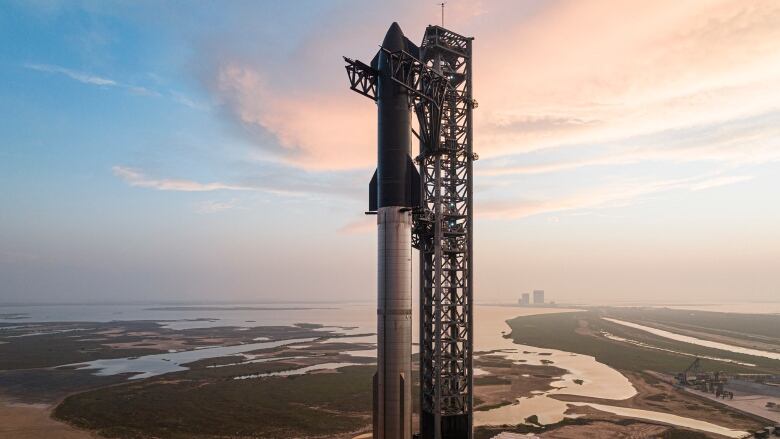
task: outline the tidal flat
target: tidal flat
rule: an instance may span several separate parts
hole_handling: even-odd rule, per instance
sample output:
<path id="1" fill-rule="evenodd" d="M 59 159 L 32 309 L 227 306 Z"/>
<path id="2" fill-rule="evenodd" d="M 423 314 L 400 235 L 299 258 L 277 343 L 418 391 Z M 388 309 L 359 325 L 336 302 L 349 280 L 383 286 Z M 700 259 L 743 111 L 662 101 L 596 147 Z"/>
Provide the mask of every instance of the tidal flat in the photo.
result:
<path id="1" fill-rule="evenodd" d="M 33 309 L 23 322 L 0 319 L 0 409 L 0 416 L 12 409 L 39 410 L 53 424 L 72 434 L 84 433 L 94 437 L 140 438 L 297 437 L 350 439 L 370 432 L 370 379 L 375 369 L 375 339 L 371 306 L 311 306 L 259 306 L 191 307 L 147 307 L 147 316 L 167 319 L 120 320 L 145 315 L 143 310 L 123 310 L 122 314 L 103 312 L 101 321 L 88 322 L 78 312 L 63 321 L 38 319 Z M 602 308 L 583 310 L 481 306 L 477 308 L 475 340 L 475 400 L 476 438 L 490 438 L 502 432 L 534 433 L 544 437 L 578 437 L 597 434 L 640 437 L 738 437 L 738 433 L 763 426 L 762 421 L 691 393 L 679 391 L 665 381 L 669 374 L 687 366 L 696 354 L 735 359 L 737 363 L 701 361 L 706 366 L 737 372 L 779 373 L 777 360 L 749 358 L 751 367 L 738 364 L 749 360 L 737 353 L 714 352 L 610 322 L 601 317 L 630 319 L 645 324 L 659 321 L 651 311 Z M 607 333 L 642 342 L 644 346 L 608 339 Z M 726 324 L 696 331 L 713 334 L 717 331 L 734 331 Z M 743 339 L 768 336 L 750 328 Z M 603 407 L 614 407 L 634 416 L 606 412 Z M 665 414 L 681 415 L 682 420 L 662 421 Z M 686 324 L 667 319 L 666 326 Z M 716 428 L 736 432 L 724 436 Z M 416 411 L 418 387 L 413 388 Z M 34 439 L 35 425 L 27 425 Z M 647 411 L 652 418 L 637 419 Z"/>

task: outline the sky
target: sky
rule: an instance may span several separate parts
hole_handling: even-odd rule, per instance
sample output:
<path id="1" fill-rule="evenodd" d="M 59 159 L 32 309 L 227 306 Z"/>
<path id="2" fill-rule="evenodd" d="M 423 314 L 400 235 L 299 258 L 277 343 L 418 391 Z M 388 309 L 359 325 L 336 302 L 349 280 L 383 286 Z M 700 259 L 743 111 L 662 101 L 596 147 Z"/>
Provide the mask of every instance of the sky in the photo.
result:
<path id="1" fill-rule="evenodd" d="M 0 302 L 237 301 L 375 300 L 376 288 L 376 218 L 365 216 L 368 184 L 376 161 L 376 115 L 373 103 L 349 90 L 342 55 L 370 61 L 390 24 L 397 20 L 410 40 L 420 41 L 426 25 L 441 22 L 437 2 L 319 1 L 106 1 L 10 0 L 0 2 Z M 475 299 L 480 302 L 508 302 L 533 289 L 545 289 L 550 300 L 581 303 L 649 301 L 663 302 L 768 301 L 780 299 L 780 3 L 774 0 L 630 1 L 447 1 L 444 25 L 474 38 L 475 152 Z"/>

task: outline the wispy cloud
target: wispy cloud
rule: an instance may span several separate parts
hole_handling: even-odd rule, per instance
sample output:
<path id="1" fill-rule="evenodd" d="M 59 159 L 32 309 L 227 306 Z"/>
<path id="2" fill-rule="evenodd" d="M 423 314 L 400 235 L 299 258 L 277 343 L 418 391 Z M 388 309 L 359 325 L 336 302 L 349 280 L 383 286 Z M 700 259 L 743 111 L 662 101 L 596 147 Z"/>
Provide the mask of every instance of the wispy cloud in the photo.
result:
<path id="1" fill-rule="evenodd" d="M 118 86 L 119 84 L 114 80 L 95 75 L 77 71 L 59 66 L 42 64 L 34 64 L 28 63 L 24 65 L 24 67 L 32 70 L 49 73 L 56 73 L 64 75 L 74 80 L 87 84 L 102 86 Z"/>
<path id="2" fill-rule="evenodd" d="M 351 235 L 352 234 L 363 234 L 371 232 L 376 230 L 376 216 L 372 215 L 365 215 L 358 219 L 349 222 L 343 226 L 338 230 L 338 233 L 343 234 Z"/>
<path id="3" fill-rule="evenodd" d="M 323 173 L 303 171 L 299 169 L 270 162 L 255 162 L 242 173 L 241 183 L 209 182 L 201 182 L 187 179 L 154 177 L 141 169 L 119 165 L 112 166 L 113 174 L 131 186 L 163 191 L 196 192 L 229 191 L 252 192 L 260 192 L 280 197 L 312 200 L 333 199 L 363 199 L 368 177 L 360 173 L 327 172 Z M 356 182 L 362 189 L 356 189 Z"/>
<path id="4" fill-rule="evenodd" d="M 752 180 L 753 176 L 743 175 L 741 176 L 726 176 L 713 178 L 701 181 L 690 185 L 689 189 L 693 191 L 697 191 L 709 189 L 733 184 L 746 181 Z"/>
<path id="5" fill-rule="evenodd" d="M 60 74 L 79 82 L 86 84 L 104 87 L 115 87 L 128 90 L 133 93 L 145 95 L 159 95 L 159 93 L 144 87 L 140 86 L 122 83 L 116 80 L 93 74 L 79 71 L 55 65 L 43 64 L 25 63 L 24 67 L 31 70 L 48 73 Z"/>
<path id="6" fill-rule="evenodd" d="M 225 190 L 228 191 L 249 191 L 258 189 L 253 187 L 215 182 L 202 183 L 190 180 L 176 179 L 159 179 L 151 178 L 141 171 L 123 166 L 112 166 L 113 174 L 123 180 L 131 186 L 166 191 L 197 192 L 204 192 Z"/>
<path id="7" fill-rule="evenodd" d="M 238 199 L 232 199 L 227 201 L 219 201 L 211 200 L 202 202 L 197 205 L 195 209 L 196 212 L 202 214 L 212 214 L 232 209 L 238 206 Z"/>
<path id="8" fill-rule="evenodd" d="M 476 170 L 478 175 L 487 176 L 518 175 L 533 175 L 575 170 L 580 168 L 596 166 L 619 166 L 655 162 L 686 163 L 705 162 L 736 166 L 780 161 L 780 111 L 773 111 L 766 114 L 742 120 L 695 127 L 684 130 L 671 130 L 646 136 L 640 136 L 600 145 L 584 145 L 577 149 L 559 148 L 531 153 L 506 155 L 483 161 Z M 552 156 L 554 160 L 540 162 L 539 157 Z"/>
<path id="9" fill-rule="evenodd" d="M 737 183 L 752 180 L 752 176 L 743 175 L 725 176 L 714 176 L 709 175 L 687 178 L 637 182 L 630 182 L 622 184 L 588 189 L 569 195 L 543 200 L 525 200 L 485 202 L 477 206 L 477 212 L 480 217 L 499 219 L 518 219 L 546 213 L 570 211 L 577 211 L 585 209 L 600 209 L 630 205 L 647 196 L 654 194 L 676 190 L 698 191 Z"/>
<path id="10" fill-rule="evenodd" d="M 46 73 L 63 75 L 71 79 L 84 84 L 102 87 L 115 88 L 122 89 L 134 94 L 148 96 L 164 96 L 176 103 L 196 110 L 203 111 L 207 110 L 211 107 L 203 102 L 198 101 L 186 95 L 176 91 L 164 92 L 160 92 L 148 87 L 125 83 L 114 79 L 90 73 L 50 64 L 27 63 L 22 65 L 27 69 Z"/>
<path id="11" fill-rule="evenodd" d="M 201 101 L 197 101 L 183 94 L 176 92 L 171 92 L 170 97 L 176 102 L 189 108 L 201 111 L 205 111 L 211 108 L 209 104 Z"/>
<path id="12" fill-rule="evenodd" d="M 748 4 L 738 0 L 692 3 L 682 6 L 671 3 L 595 1 L 591 2 L 549 2 L 531 12 L 511 1 L 497 1 L 481 4 L 478 14 L 459 12 L 455 4 L 450 18 L 466 33 L 478 36 L 479 62 L 475 65 L 476 97 L 481 104 L 475 115 L 477 149 L 483 159 L 565 146 L 575 149 L 587 144 L 601 144 L 640 135 L 659 135 L 666 131 L 727 122 L 776 109 L 780 90 L 780 4 L 771 0 L 759 0 Z M 322 170 L 367 167 L 374 161 L 375 118 L 368 102 L 347 92 L 343 72 L 331 65 L 341 54 L 353 50 L 370 58 L 371 47 L 354 42 L 365 40 L 364 34 L 385 25 L 372 18 L 323 38 L 316 32 L 304 35 L 294 51 L 295 56 L 277 58 L 242 56 L 211 59 L 213 74 L 208 84 L 229 117 L 239 122 L 243 132 L 258 130 L 264 133 L 255 140 L 258 146 L 301 168 Z M 402 2 L 397 8 L 411 39 L 419 39 L 413 2 Z M 530 173 L 541 173 L 589 165 L 585 163 L 521 170 Z M 314 80 L 299 65 L 328 65 Z M 639 154 L 616 162 L 645 160 Z M 269 134 L 276 137 L 275 149 L 268 140 Z M 324 19 L 343 18 L 335 12 Z M 599 164 L 610 160 L 600 159 L 588 163 Z"/>
<path id="13" fill-rule="evenodd" d="M 253 66 L 234 61 L 220 66 L 216 80 L 217 100 L 226 103 L 222 108 L 244 128 L 242 132 L 255 132 L 259 129 L 275 137 L 276 142 L 267 142 L 268 134 L 257 137 L 266 140 L 256 142 L 259 146 L 287 162 L 303 169 L 318 170 L 339 170 L 360 168 L 369 165 L 375 155 L 374 136 L 376 124 L 372 106 L 368 101 L 354 103 L 356 97 L 345 93 L 342 89 L 311 90 L 304 93 L 271 84 L 262 71 Z"/>

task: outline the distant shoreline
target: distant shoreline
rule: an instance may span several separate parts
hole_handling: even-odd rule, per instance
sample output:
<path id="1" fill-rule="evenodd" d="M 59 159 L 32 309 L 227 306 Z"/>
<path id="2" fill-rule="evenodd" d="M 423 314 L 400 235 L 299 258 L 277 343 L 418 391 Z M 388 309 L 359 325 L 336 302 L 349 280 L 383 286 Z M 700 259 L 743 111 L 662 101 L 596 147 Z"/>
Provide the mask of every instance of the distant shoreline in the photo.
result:
<path id="1" fill-rule="evenodd" d="M 300 310 L 318 310 L 339 309 L 335 307 L 263 307 L 241 306 L 224 307 L 216 306 L 171 306 L 169 307 L 159 307 L 145 308 L 144 311 L 249 311 L 247 310 L 256 311 L 275 310 L 279 311 Z"/>

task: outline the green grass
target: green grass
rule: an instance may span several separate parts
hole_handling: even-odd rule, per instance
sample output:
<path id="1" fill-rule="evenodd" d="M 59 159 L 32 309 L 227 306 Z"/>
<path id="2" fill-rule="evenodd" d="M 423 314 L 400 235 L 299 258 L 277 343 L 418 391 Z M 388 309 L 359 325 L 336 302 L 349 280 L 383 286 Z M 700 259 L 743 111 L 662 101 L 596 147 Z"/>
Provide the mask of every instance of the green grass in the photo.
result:
<path id="1" fill-rule="evenodd" d="M 176 439 L 208 437 L 242 436 L 272 438 L 307 436 L 324 436 L 355 430 L 370 422 L 371 398 L 370 382 L 376 367 L 368 366 L 353 366 L 340 369 L 340 373 L 302 375 L 289 377 L 246 380 L 221 380 L 217 382 L 189 381 L 166 383 L 162 380 L 133 383 L 99 389 L 68 397 L 54 412 L 55 417 L 83 428 L 94 430 L 107 437 L 126 438 L 154 437 Z"/>
<path id="2" fill-rule="evenodd" d="M 258 327 L 242 330 L 233 327 L 201 328 L 178 331 L 162 327 L 159 323 L 148 321 L 124 321 L 120 322 L 55 322 L 34 324 L 42 335 L 18 336 L 33 332 L 28 328 L 6 329 L 0 332 L 0 347 L 0 371 L 51 367 L 97 360 L 141 356 L 166 352 L 166 349 L 150 348 L 147 342 L 144 347 L 116 349 L 108 345 L 120 343 L 138 343 L 148 339 L 156 339 L 162 341 L 174 338 L 183 342 L 185 349 L 203 345 L 201 338 L 222 338 L 226 340 L 225 344 L 252 343 L 256 337 L 265 337 L 271 340 L 280 340 L 329 336 L 335 341 L 342 338 L 330 331 L 318 330 L 319 325 L 278 326 Z M 0 324 L 0 328 L 16 326 L 9 324 Z M 105 331 L 116 331 L 120 333 L 107 335 Z M 54 332 L 64 330 L 69 332 Z"/>
<path id="3" fill-rule="evenodd" d="M 651 345 L 695 355 L 704 355 L 737 360 L 758 365 L 755 367 L 749 367 L 711 360 L 702 360 L 703 369 L 753 373 L 761 372 L 776 373 L 780 370 L 780 363 L 774 360 L 722 351 L 667 339 L 638 330 L 602 320 L 596 311 L 554 314 L 519 317 L 509 321 L 512 332 L 511 336 L 515 342 L 542 348 L 550 348 L 594 356 L 598 361 L 619 369 L 636 371 L 649 370 L 668 373 L 683 370 L 693 361 L 693 357 L 634 346 L 627 343 L 609 340 L 602 337 L 578 334 L 574 331 L 581 325 L 580 321 L 586 321 L 592 331 L 604 330 L 618 336 L 647 343 Z"/>
<path id="4" fill-rule="evenodd" d="M 133 349 L 115 349 L 103 344 L 141 341 L 141 337 L 118 336 L 102 341 L 89 340 L 103 337 L 97 333 L 104 330 L 114 329 L 116 325 L 109 323 L 72 323 L 47 323 L 37 324 L 41 332 L 87 328 L 89 330 L 84 330 L 17 337 L 6 336 L 25 334 L 29 329 L 3 331 L 5 344 L 0 344 L 0 371 L 48 367 L 95 360 L 152 354 L 163 352 L 158 349 L 143 348 Z M 144 331 L 157 330 L 159 326 L 155 323 L 139 322 L 128 322 L 123 325 L 133 331 Z"/>
<path id="5" fill-rule="evenodd" d="M 780 315 L 764 314 L 744 314 L 702 311 L 668 309 L 663 308 L 609 308 L 605 311 L 611 316 L 619 319 L 644 320 L 717 334 L 744 337 L 749 339 L 780 340 Z"/>

